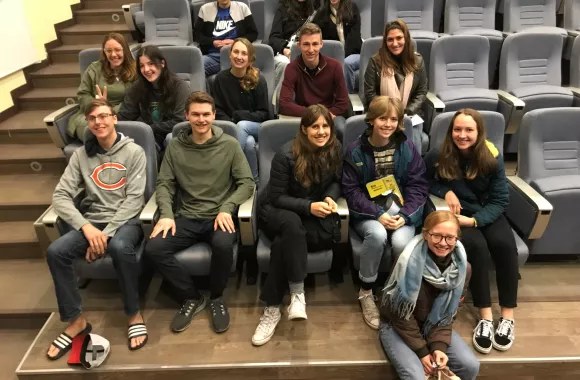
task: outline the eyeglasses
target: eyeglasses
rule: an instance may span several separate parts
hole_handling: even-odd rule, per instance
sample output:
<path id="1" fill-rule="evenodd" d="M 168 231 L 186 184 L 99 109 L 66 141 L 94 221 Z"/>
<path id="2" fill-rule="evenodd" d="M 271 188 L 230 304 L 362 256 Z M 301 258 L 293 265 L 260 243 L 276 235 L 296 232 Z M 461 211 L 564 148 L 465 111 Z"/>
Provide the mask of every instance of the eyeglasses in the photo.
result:
<path id="1" fill-rule="evenodd" d="M 103 113 L 96 116 L 88 116 L 86 117 L 86 121 L 89 123 L 96 123 L 94 122 L 98 119 L 99 122 L 103 122 L 107 120 L 109 117 L 113 116 L 112 114 L 108 113 Z"/>
<path id="2" fill-rule="evenodd" d="M 428 234 L 431 238 L 434 244 L 435 243 L 440 243 L 445 238 L 445 242 L 449 245 L 453 245 L 457 242 L 458 238 L 455 236 L 444 236 L 440 234 L 436 233 L 428 233 Z"/>

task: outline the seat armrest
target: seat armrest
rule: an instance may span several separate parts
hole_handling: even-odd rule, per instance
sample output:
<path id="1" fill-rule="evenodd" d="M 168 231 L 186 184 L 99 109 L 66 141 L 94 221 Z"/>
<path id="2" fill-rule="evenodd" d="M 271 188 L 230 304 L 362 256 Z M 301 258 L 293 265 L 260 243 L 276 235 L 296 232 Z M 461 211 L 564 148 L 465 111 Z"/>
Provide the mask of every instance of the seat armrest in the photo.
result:
<path id="1" fill-rule="evenodd" d="M 360 114 L 364 113 L 364 105 L 363 105 L 359 95 L 357 94 L 349 94 L 349 99 L 353 109 L 354 114 Z"/>
<path id="2" fill-rule="evenodd" d="M 433 119 L 436 115 L 436 114 L 443 113 L 445 110 L 445 106 L 444 102 L 439 99 L 435 94 L 431 92 L 427 92 L 426 99 L 430 107 L 434 109 L 435 113 Z"/>
<path id="3" fill-rule="evenodd" d="M 568 88 L 573 94 L 573 107 L 580 107 L 580 88 L 576 87 L 568 87 Z"/>
<path id="4" fill-rule="evenodd" d="M 158 206 L 156 202 L 156 193 L 153 193 L 149 200 L 141 212 L 139 218 L 143 227 L 145 237 L 148 237 L 151 233 L 153 229 L 154 225 L 159 217 L 159 211 Z"/>
<path id="5" fill-rule="evenodd" d="M 285 115 L 279 114 L 279 119 L 288 120 L 300 120 L 300 117 L 292 116 Z"/>
<path id="6" fill-rule="evenodd" d="M 510 203 L 506 211 L 506 216 L 515 230 L 525 239 L 538 239 L 542 236 L 548 225 L 554 207 L 537 191 L 522 179 L 516 176 L 507 176 L 508 186 L 510 194 Z"/>
<path id="7" fill-rule="evenodd" d="M 499 110 L 503 115 L 505 119 L 506 123 L 506 134 L 514 134 L 518 129 L 522 119 L 524 113 L 525 103 L 521 100 L 513 95 L 505 91 L 501 90 L 497 90 L 498 99 L 500 100 L 499 105 Z"/>
<path id="8" fill-rule="evenodd" d="M 428 200 L 431 206 L 433 211 L 450 211 L 450 209 L 447 203 L 444 199 L 432 194 L 429 194 L 429 196 Z"/>
<path id="9" fill-rule="evenodd" d="M 253 246 L 257 239 L 257 232 L 254 226 L 254 217 L 253 213 L 256 207 L 257 195 L 255 190 L 250 198 L 240 205 L 237 215 L 239 225 L 241 241 L 242 246 Z"/>
<path id="10" fill-rule="evenodd" d="M 341 232 L 340 230 L 341 238 L 340 243 L 346 243 L 349 241 L 348 237 L 349 229 L 349 212 L 347 203 L 345 197 L 340 197 L 337 201 L 338 214 L 340 218 L 341 222 Z"/>
<path id="11" fill-rule="evenodd" d="M 572 37 L 574 39 L 580 35 L 580 30 L 567 30 L 568 36 Z"/>
<path id="12" fill-rule="evenodd" d="M 46 124 L 47 130 L 52 140 L 57 147 L 61 149 L 65 148 L 66 142 L 58 129 L 56 123 L 58 120 L 63 118 L 67 116 L 69 117 L 79 110 L 79 104 L 70 104 L 59 109 L 51 113 L 44 118 L 44 123 Z"/>
<path id="13" fill-rule="evenodd" d="M 135 24 L 134 17 L 135 13 L 142 10 L 142 4 L 140 3 L 132 3 L 128 4 L 122 5 L 122 9 L 124 14 L 125 22 L 130 32 L 134 32 L 137 31 L 136 25 Z"/>
<path id="14" fill-rule="evenodd" d="M 37 235 L 45 236 L 49 243 L 50 243 L 56 240 L 60 237 L 60 232 L 58 228 L 58 223 L 59 217 L 52 206 L 49 206 L 45 211 L 37 220 L 34 224 L 35 230 L 37 231 Z M 39 241 L 45 240 L 39 236 Z M 39 230 L 42 229 L 42 231 Z"/>

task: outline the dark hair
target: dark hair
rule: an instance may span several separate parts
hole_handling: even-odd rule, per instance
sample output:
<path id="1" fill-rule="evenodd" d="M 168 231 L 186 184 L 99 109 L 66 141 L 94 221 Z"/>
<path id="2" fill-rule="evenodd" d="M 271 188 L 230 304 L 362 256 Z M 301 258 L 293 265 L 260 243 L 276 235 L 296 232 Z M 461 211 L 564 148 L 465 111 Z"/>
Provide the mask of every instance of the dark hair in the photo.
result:
<path id="1" fill-rule="evenodd" d="M 135 61 L 128 45 L 123 35 L 116 33 L 108 33 L 105 37 L 102 43 L 102 46 L 100 54 L 100 60 L 105 79 L 108 84 L 111 84 L 115 82 L 117 75 L 125 83 L 134 81 L 137 77 L 137 73 L 135 65 Z M 121 71 L 117 74 L 116 74 L 107 58 L 104 50 L 106 43 L 110 40 L 114 40 L 122 46 L 123 52 L 123 61 L 121 67 Z"/>
<path id="2" fill-rule="evenodd" d="M 246 69 L 244 76 L 240 80 L 240 85 L 243 90 L 247 92 L 256 88 L 258 84 L 260 77 L 259 78 L 260 73 L 259 69 L 255 68 L 253 64 L 256 60 L 256 55 L 254 46 L 248 39 L 239 37 L 241 38 L 236 38 L 231 46 L 230 55 L 236 43 L 239 42 L 243 44 L 247 49 L 249 65 Z"/>
<path id="3" fill-rule="evenodd" d="M 320 28 L 317 24 L 311 23 L 306 23 L 300 28 L 298 36 L 298 38 L 299 42 L 303 34 L 304 35 L 311 35 L 320 34 L 322 39 L 322 32 Z"/>
<path id="4" fill-rule="evenodd" d="M 213 97 L 206 92 L 202 91 L 194 91 L 194 92 L 190 94 L 186 100 L 184 109 L 186 113 L 189 113 L 189 108 L 191 104 L 196 103 L 203 103 L 210 104 L 212 107 L 212 111 L 215 112 L 215 103 Z"/>
<path id="5" fill-rule="evenodd" d="M 483 120 L 479 112 L 473 109 L 461 109 L 455 113 L 446 134 L 444 142 L 442 144 L 439 159 L 436 164 L 438 175 L 442 178 L 450 180 L 457 179 L 462 177 L 462 171 L 459 164 L 461 154 L 455 143 L 452 136 L 454 123 L 457 117 L 462 114 L 473 118 L 477 126 L 478 137 L 475 144 L 470 148 L 472 151 L 472 160 L 465 175 L 467 179 L 471 180 L 480 175 L 485 175 L 497 170 L 498 164 L 497 160 L 492 154 L 486 144 L 486 132 Z"/>
<path id="6" fill-rule="evenodd" d="M 280 0 L 279 7 L 285 10 L 282 22 L 295 21 L 299 21 L 303 19 L 307 19 L 315 10 L 314 0 L 306 0 L 302 2 L 295 0 Z"/>
<path id="7" fill-rule="evenodd" d="M 354 19 L 354 14 L 352 0 L 340 0 L 337 10 L 337 19 L 342 21 L 343 25 L 349 23 Z M 322 11 L 322 14 L 331 14 L 331 9 L 330 0 L 324 0 L 321 11 Z"/>
<path id="8" fill-rule="evenodd" d="M 334 173 L 338 176 L 342 159 L 342 150 L 337 137 L 334 123 L 331 114 L 325 106 L 318 104 L 308 107 L 303 113 L 300 124 L 300 129 L 297 134 L 292 147 L 292 152 L 295 159 L 295 175 L 298 181 L 303 187 L 307 188 L 311 185 L 320 183 L 323 177 L 327 173 Z M 314 147 L 309 141 L 302 128 L 307 128 L 315 123 L 321 115 L 325 120 L 331 129 L 330 138 L 324 147 Z"/>
<path id="9" fill-rule="evenodd" d="M 99 107 L 104 106 L 108 107 L 109 108 L 112 115 L 116 115 L 116 113 L 114 109 L 114 107 L 108 100 L 104 99 L 93 99 L 88 105 L 85 111 L 85 117 L 88 117 L 93 110 Z"/>
<path id="10" fill-rule="evenodd" d="M 388 33 L 392 30 L 399 30 L 403 32 L 405 41 L 405 45 L 401 54 L 401 68 L 404 73 L 407 74 L 420 70 L 415 61 L 415 49 L 406 23 L 401 19 L 397 19 L 387 23 L 384 32 L 382 45 L 378 53 L 373 58 L 377 64 L 381 67 L 383 71 L 390 69 L 394 71 L 399 65 L 387 46 L 387 39 Z"/>
<path id="11" fill-rule="evenodd" d="M 176 97 L 180 83 L 180 79 L 168 69 L 165 57 L 157 46 L 151 45 L 140 48 L 137 54 L 136 61 L 136 66 L 139 80 L 134 84 L 138 97 L 137 101 L 142 109 L 149 109 L 150 99 L 154 90 L 153 84 L 146 79 L 141 72 L 140 67 L 140 58 L 144 56 L 149 58 L 160 71 L 159 77 L 157 81 L 157 86 L 161 93 L 161 97 L 160 108 L 162 115 L 167 116 L 171 115 L 173 109 L 177 101 Z"/>

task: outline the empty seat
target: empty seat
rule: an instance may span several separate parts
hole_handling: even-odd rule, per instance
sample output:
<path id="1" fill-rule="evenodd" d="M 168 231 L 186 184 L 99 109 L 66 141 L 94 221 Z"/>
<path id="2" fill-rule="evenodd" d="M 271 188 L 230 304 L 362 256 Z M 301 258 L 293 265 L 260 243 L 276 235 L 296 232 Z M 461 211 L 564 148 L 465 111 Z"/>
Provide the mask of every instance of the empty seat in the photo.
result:
<path id="1" fill-rule="evenodd" d="M 580 2 L 576 0 L 568 0 L 564 2 L 564 28 L 570 31 L 580 31 Z"/>
<path id="2" fill-rule="evenodd" d="M 142 42 L 144 38 L 145 29 L 144 20 L 144 16 L 142 8 L 142 2 L 136 2 L 122 5 L 123 14 L 124 14 L 125 23 L 133 38 L 136 41 Z"/>
<path id="3" fill-rule="evenodd" d="M 504 24 L 503 31 L 507 33 L 526 32 L 531 31 L 540 33 L 559 33 L 564 39 L 568 36 L 565 29 L 556 27 L 556 15 L 557 7 L 556 0 L 511 0 L 503 2 Z"/>
<path id="4" fill-rule="evenodd" d="M 184 46 L 191 45 L 193 41 L 191 16 L 190 7 L 188 0 L 165 0 L 161 1 L 155 0 L 143 0 L 143 8 L 145 23 L 145 44 L 150 44 L 160 46 Z"/>
<path id="5" fill-rule="evenodd" d="M 160 48 L 167 62 L 168 69 L 189 85 L 192 92 L 195 91 L 206 91 L 206 86 L 205 73 L 203 67 L 203 59 L 201 51 L 197 47 L 191 46 L 162 46 Z"/>

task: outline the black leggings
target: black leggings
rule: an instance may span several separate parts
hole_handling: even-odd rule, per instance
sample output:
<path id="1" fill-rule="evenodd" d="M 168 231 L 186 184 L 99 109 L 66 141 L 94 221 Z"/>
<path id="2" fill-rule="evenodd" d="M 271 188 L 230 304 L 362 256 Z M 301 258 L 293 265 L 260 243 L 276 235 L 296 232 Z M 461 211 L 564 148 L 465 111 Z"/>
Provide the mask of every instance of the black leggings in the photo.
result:
<path id="1" fill-rule="evenodd" d="M 495 265 L 497 286 L 499 295 L 499 303 L 501 307 L 513 308 L 517 307 L 517 297 L 519 274 L 517 248 L 511 227 L 503 214 L 491 224 L 481 228 L 461 227 L 462 236 L 461 241 L 465 248 L 468 260 L 472 268 L 472 274 L 470 282 L 470 288 L 475 308 L 482 308 L 491 307 L 489 273 L 491 266 L 490 255 Z"/>

